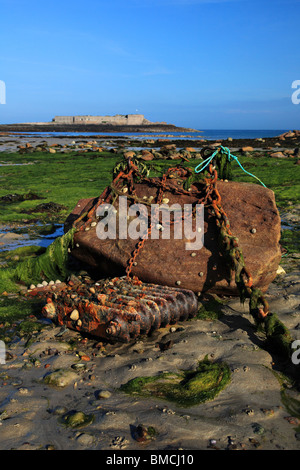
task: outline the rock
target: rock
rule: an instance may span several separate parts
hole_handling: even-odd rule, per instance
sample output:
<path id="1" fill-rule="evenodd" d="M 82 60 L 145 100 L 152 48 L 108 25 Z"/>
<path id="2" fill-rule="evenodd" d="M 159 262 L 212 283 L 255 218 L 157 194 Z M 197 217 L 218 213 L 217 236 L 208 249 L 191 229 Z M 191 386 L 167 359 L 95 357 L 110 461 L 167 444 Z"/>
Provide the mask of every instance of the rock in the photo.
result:
<path id="1" fill-rule="evenodd" d="M 149 152 L 145 153 L 147 152 L 143 153 L 140 157 L 141 160 L 146 161 L 150 161 L 154 159 L 154 155 L 151 153 Z"/>
<path id="2" fill-rule="evenodd" d="M 78 379 L 78 375 L 74 372 L 70 370 L 66 369 L 58 369 L 46 375 L 43 380 L 45 384 L 56 387 L 61 388 L 67 387 L 68 386 L 73 383 Z"/>
<path id="3" fill-rule="evenodd" d="M 91 435 L 86 433 L 81 433 L 76 439 L 77 442 L 81 445 L 86 448 L 92 446 L 95 440 L 94 436 Z"/>
<path id="4" fill-rule="evenodd" d="M 67 408 L 63 406 L 58 406 L 60 405 L 56 406 L 53 410 L 52 413 L 57 416 L 61 416 L 65 414 L 67 412 Z"/>
<path id="5" fill-rule="evenodd" d="M 241 149 L 241 150 L 246 153 L 246 152 L 250 152 L 254 151 L 253 147 L 249 146 L 246 146 Z"/>
<path id="6" fill-rule="evenodd" d="M 74 321 L 77 321 L 79 318 L 79 314 L 78 310 L 75 309 L 75 311 L 74 309 L 70 315 L 70 319 Z"/>
<path id="7" fill-rule="evenodd" d="M 126 151 L 128 152 L 124 152 L 124 157 L 127 158 L 132 158 L 136 155 L 135 152 L 131 151 Z"/>
<path id="8" fill-rule="evenodd" d="M 271 153 L 270 156 L 274 158 L 287 158 L 287 155 L 286 155 L 281 152 L 274 152 L 276 153 Z"/>
<path id="9" fill-rule="evenodd" d="M 154 439 L 157 433 L 155 429 L 153 427 L 149 427 L 147 428 L 141 424 L 137 425 L 139 426 L 133 427 L 132 431 L 132 435 L 134 439 L 138 442 L 142 443 Z"/>
<path id="10" fill-rule="evenodd" d="M 49 153 L 55 154 L 56 152 L 56 150 L 52 148 L 49 148 Z"/>
<path id="11" fill-rule="evenodd" d="M 281 220 L 276 206 L 274 192 L 257 184 L 218 181 L 217 186 L 222 199 L 222 205 L 228 216 L 232 232 L 239 240 L 239 244 L 243 252 L 248 270 L 252 273 L 254 285 L 265 291 L 275 278 L 281 255 L 279 242 L 281 235 Z M 201 257 L 191 257 L 191 250 L 186 250 L 185 239 L 148 239 L 137 257 L 137 265 L 133 267 L 132 274 L 137 275 L 140 281 L 176 287 L 176 280 L 181 282 L 180 288 L 190 289 L 197 293 L 204 291 L 225 294 L 238 294 L 235 284 L 229 284 L 229 271 L 220 253 L 218 246 L 218 233 L 214 219 L 206 214 L 204 225 L 204 246 L 201 250 Z M 106 240 L 102 244 L 94 233 L 78 230 L 74 236 L 74 248 L 71 255 L 94 268 L 101 266 L 101 275 L 114 276 L 124 275 L 127 264 L 138 241 L 129 238 L 120 240 Z M 194 194 L 179 196 L 172 191 L 173 187 L 178 187 L 176 179 L 168 179 L 169 190 L 164 191 L 164 196 L 170 200 L 169 204 L 179 203 L 182 207 L 188 203 L 194 203 L 198 200 Z M 65 223 L 65 231 L 82 214 L 90 209 L 98 200 L 94 198 L 79 201 Z M 152 196 L 155 204 L 158 189 L 145 182 L 134 185 L 139 198 Z M 255 226 L 256 233 L 249 232 Z M 119 208 L 117 199 L 115 208 Z M 199 276 L 200 271 L 203 275 Z"/>
<path id="12" fill-rule="evenodd" d="M 102 390 L 98 392 L 97 397 L 99 399 L 106 399 L 111 397 L 111 392 L 110 392 L 107 390 Z"/>
<path id="13" fill-rule="evenodd" d="M 286 275 L 286 271 L 280 266 L 279 266 L 276 272 L 276 273 L 278 277 L 282 277 Z"/>
<path id="14" fill-rule="evenodd" d="M 221 143 L 219 142 L 214 142 L 216 143 L 211 143 L 209 146 L 209 148 L 214 149 L 217 147 L 221 146 Z"/>
<path id="15" fill-rule="evenodd" d="M 254 433 L 259 435 L 263 435 L 265 432 L 265 430 L 263 426 L 258 423 L 252 423 L 252 426 L 251 424 Z"/>
<path id="16" fill-rule="evenodd" d="M 162 145 L 161 150 L 176 150 L 176 144 L 167 144 L 163 146 Z"/>
<path id="17" fill-rule="evenodd" d="M 62 416 L 61 421 L 65 426 L 73 428 L 81 428 L 90 424 L 94 421 L 94 415 L 91 415 L 93 414 L 88 415 L 81 411 L 72 411 Z"/>

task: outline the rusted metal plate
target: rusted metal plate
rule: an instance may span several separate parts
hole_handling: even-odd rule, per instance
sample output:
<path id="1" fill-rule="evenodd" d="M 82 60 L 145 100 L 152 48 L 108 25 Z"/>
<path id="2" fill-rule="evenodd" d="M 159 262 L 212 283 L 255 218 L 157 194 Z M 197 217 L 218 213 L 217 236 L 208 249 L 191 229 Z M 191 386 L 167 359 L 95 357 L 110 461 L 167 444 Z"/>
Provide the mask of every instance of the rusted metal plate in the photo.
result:
<path id="1" fill-rule="evenodd" d="M 212 293 L 238 295 L 235 283 L 230 280 L 230 271 L 218 246 L 218 231 L 216 227 L 214 217 L 205 210 L 204 239 L 204 247 L 193 252 L 186 250 L 186 239 L 174 240 L 171 235 L 169 240 L 160 239 L 156 240 L 149 238 L 136 259 L 136 264 L 131 272 L 142 281 L 172 287 L 179 285 L 196 293 L 205 291 Z M 252 274 L 254 285 L 265 291 L 276 276 L 276 272 L 281 258 L 280 241 L 281 222 L 273 191 L 256 184 L 218 181 L 217 187 L 222 199 L 222 205 L 229 218 L 232 233 L 237 237 L 244 256 L 246 266 Z M 102 276 L 122 276 L 138 240 L 127 239 L 101 240 L 97 237 L 95 224 L 97 220 L 95 212 L 86 231 L 81 229 L 75 233 L 72 256 L 97 269 Z M 169 182 L 169 190 L 164 191 L 163 197 L 169 199 L 169 204 L 196 204 L 200 183 L 191 186 L 191 195 L 178 195 L 171 189 L 179 182 L 174 180 Z M 135 184 L 136 196 L 142 203 L 152 196 L 154 202 L 158 192 L 158 187 L 150 182 Z M 79 201 L 75 209 L 66 221 L 66 229 L 97 202 L 97 198 Z M 118 198 L 114 204 L 118 214 Z"/>

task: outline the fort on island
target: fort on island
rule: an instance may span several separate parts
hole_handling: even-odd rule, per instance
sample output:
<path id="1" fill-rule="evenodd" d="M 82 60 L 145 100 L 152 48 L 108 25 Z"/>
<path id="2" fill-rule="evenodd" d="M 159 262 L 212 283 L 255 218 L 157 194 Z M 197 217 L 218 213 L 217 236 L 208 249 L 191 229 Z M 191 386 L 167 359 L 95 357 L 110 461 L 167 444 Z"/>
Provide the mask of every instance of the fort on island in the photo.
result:
<path id="1" fill-rule="evenodd" d="M 96 124 L 125 125 L 142 125 L 153 124 L 150 120 L 145 119 L 144 115 L 140 114 L 133 114 L 123 115 L 119 114 L 114 116 L 93 116 L 89 115 L 73 116 L 55 116 L 52 121 L 53 122 L 59 124 Z M 166 124 L 164 121 L 158 124 Z"/>

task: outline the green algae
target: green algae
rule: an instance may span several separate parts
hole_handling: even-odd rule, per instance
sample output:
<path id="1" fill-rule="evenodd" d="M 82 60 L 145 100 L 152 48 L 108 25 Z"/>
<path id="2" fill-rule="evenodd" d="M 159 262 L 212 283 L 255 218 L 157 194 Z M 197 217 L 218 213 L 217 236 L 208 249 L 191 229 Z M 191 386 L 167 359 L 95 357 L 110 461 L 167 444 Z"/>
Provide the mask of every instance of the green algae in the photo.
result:
<path id="1" fill-rule="evenodd" d="M 289 331 L 285 325 L 278 319 L 277 315 L 273 313 L 269 313 L 264 320 L 264 329 L 267 339 L 267 341 L 273 351 L 285 358 L 290 358 L 292 351 L 291 345 L 293 340 Z"/>
<path id="2" fill-rule="evenodd" d="M 75 152 L 68 154 L 53 154 L 38 152 L 31 154 L 8 153 L 2 152 L 3 160 L 7 159 L 13 163 L 33 163 L 29 165 L 1 167 L 1 180 L 0 197 L 15 193 L 20 193 L 20 181 L 23 195 L 30 193 L 38 194 L 45 204 L 52 202 L 67 207 L 58 213 L 38 212 L 36 200 L 27 199 L 0 205 L 0 222 L 9 224 L 26 220 L 49 222 L 63 222 L 77 203 L 79 199 L 93 197 L 101 194 L 105 187 L 111 183 L 113 167 L 120 158 L 120 154 L 113 154 L 109 152 L 102 152 L 97 158 L 91 153 L 79 154 Z"/>
<path id="3" fill-rule="evenodd" d="M 13 250 L 0 252 L 0 260 L 4 261 L 11 266 L 11 265 L 15 265 L 21 260 L 23 261 L 24 259 L 31 258 L 38 256 L 42 254 L 47 250 L 45 249 L 47 248 L 34 245 L 31 245 L 27 246 L 21 246 Z"/>
<path id="4" fill-rule="evenodd" d="M 28 285 L 32 283 L 38 283 L 44 280 L 48 281 L 59 278 L 65 279 L 69 273 L 67 264 L 68 258 L 68 248 L 72 242 L 75 228 L 73 228 L 62 236 L 55 239 L 53 243 L 47 247 L 46 251 L 38 257 L 25 259 L 18 264 L 15 268 L 11 268 L 2 269 L 0 273 L 0 293 L 4 291 L 18 291 L 17 283 L 21 283 L 24 285 Z"/>
<path id="5" fill-rule="evenodd" d="M 192 406 L 212 400 L 221 392 L 230 381 L 231 375 L 230 370 L 227 364 L 222 362 L 210 362 L 207 358 L 199 362 L 197 369 L 192 371 L 182 371 L 178 373 L 163 373 L 153 377 L 136 377 L 120 387 L 121 391 L 131 395 L 138 395 L 143 397 L 156 398 L 172 401 L 181 406 L 186 407 Z"/>
<path id="6" fill-rule="evenodd" d="M 197 315 L 193 318 L 197 319 L 204 320 L 217 320 L 223 315 L 222 308 L 226 302 L 227 301 L 221 300 L 218 296 L 214 295 L 216 296 L 209 296 L 211 297 L 204 300 L 200 300 L 200 304 L 201 304 L 198 310 Z"/>
<path id="7" fill-rule="evenodd" d="M 288 254 L 293 253 L 299 253 L 300 251 L 300 238 L 299 227 L 294 227 L 296 228 L 282 230 L 281 236 L 280 243 L 287 252 Z"/>
<path id="8" fill-rule="evenodd" d="M 46 325 L 37 321 L 35 315 L 39 315 L 42 307 L 41 301 L 38 299 L 25 299 L 20 297 L 16 298 L 0 297 L 0 340 L 3 340 L 7 345 L 9 343 L 17 338 L 24 338 L 28 340 L 36 333 L 40 331 L 48 325 Z"/>
<path id="9" fill-rule="evenodd" d="M 85 414 L 84 412 L 72 410 L 72 411 L 68 412 L 65 414 L 60 418 L 59 417 L 59 422 L 65 426 L 74 429 L 78 429 L 86 426 L 93 423 L 95 418 L 93 414 Z"/>

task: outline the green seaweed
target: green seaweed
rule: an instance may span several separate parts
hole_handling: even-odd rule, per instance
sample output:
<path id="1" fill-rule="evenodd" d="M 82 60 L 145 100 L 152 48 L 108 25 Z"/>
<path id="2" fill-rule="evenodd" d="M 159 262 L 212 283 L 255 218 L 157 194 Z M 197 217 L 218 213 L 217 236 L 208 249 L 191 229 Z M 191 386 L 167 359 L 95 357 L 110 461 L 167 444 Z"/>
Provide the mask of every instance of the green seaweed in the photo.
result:
<path id="1" fill-rule="evenodd" d="M 200 361 L 196 370 L 190 371 L 182 371 L 178 373 L 163 373 L 153 377 L 138 377 L 129 381 L 121 386 L 120 390 L 128 394 L 162 399 L 172 401 L 183 407 L 190 407 L 214 399 L 219 392 L 229 383 L 231 376 L 230 369 L 226 363 L 218 362 L 211 363 L 206 357 L 204 360 Z"/>
<path id="2" fill-rule="evenodd" d="M 43 280 L 52 280 L 57 278 L 61 278 L 65 279 L 69 273 L 67 265 L 68 257 L 68 246 L 72 243 L 75 230 L 75 228 L 73 228 L 62 236 L 55 239 L 53 243 L 47 247 L 46 251 L 40 256 L 33 258 L 29 258 L 22 261 L 14 268 L 10 268 L 2 269 L 0 273 L 0 293 L 4 291 L 14 291 L 18 290 L 17 283 L 21 283 L 27 285 L 40 282 Z"/>
<path id="3" fill-rule="evenodd" d="M 88 415 L 83 412 L 79 411 L 71 410 L 73 411 L 68 412 L 61 417 L 58 421 L 65 426 L 70 428 L 77 429 L 87 426 L 93 423 L 95 418 L 93 414 Z"/>
<path id="4" fill-rule="evenodd" d="M 278 319 L 277 315 L 273 313 L 269 313 L 264 320 L 264 330 L 266 334 L 267 340 L 272 350 L 274 350 L 277 354 L 281 355 L 285 358 L 289 358 L 291 355 L 291 345 L 293 341 L 289 331 L 285 325 Z"/>
<path id="5" fill-rule="evenodd" d="M 287 251 L 287 253 L 299 253 L 300 249 L 300 233 L 299 227 L 296 227 L 291 230 L 289 229 L 282 230 L 281 236 L 280 243 Z"/>
<path id="6" fill-rule="evenodd" d="M 193 318 L 197 319 L 204 320 L 217 320 L 223 315 L 222 308 L 226 302 L 225 302 L 216 296 L 211 296 L 211 298 L 204 300 L 200 300 L 200 306 L 198 310 L 197 315 Z"/>

